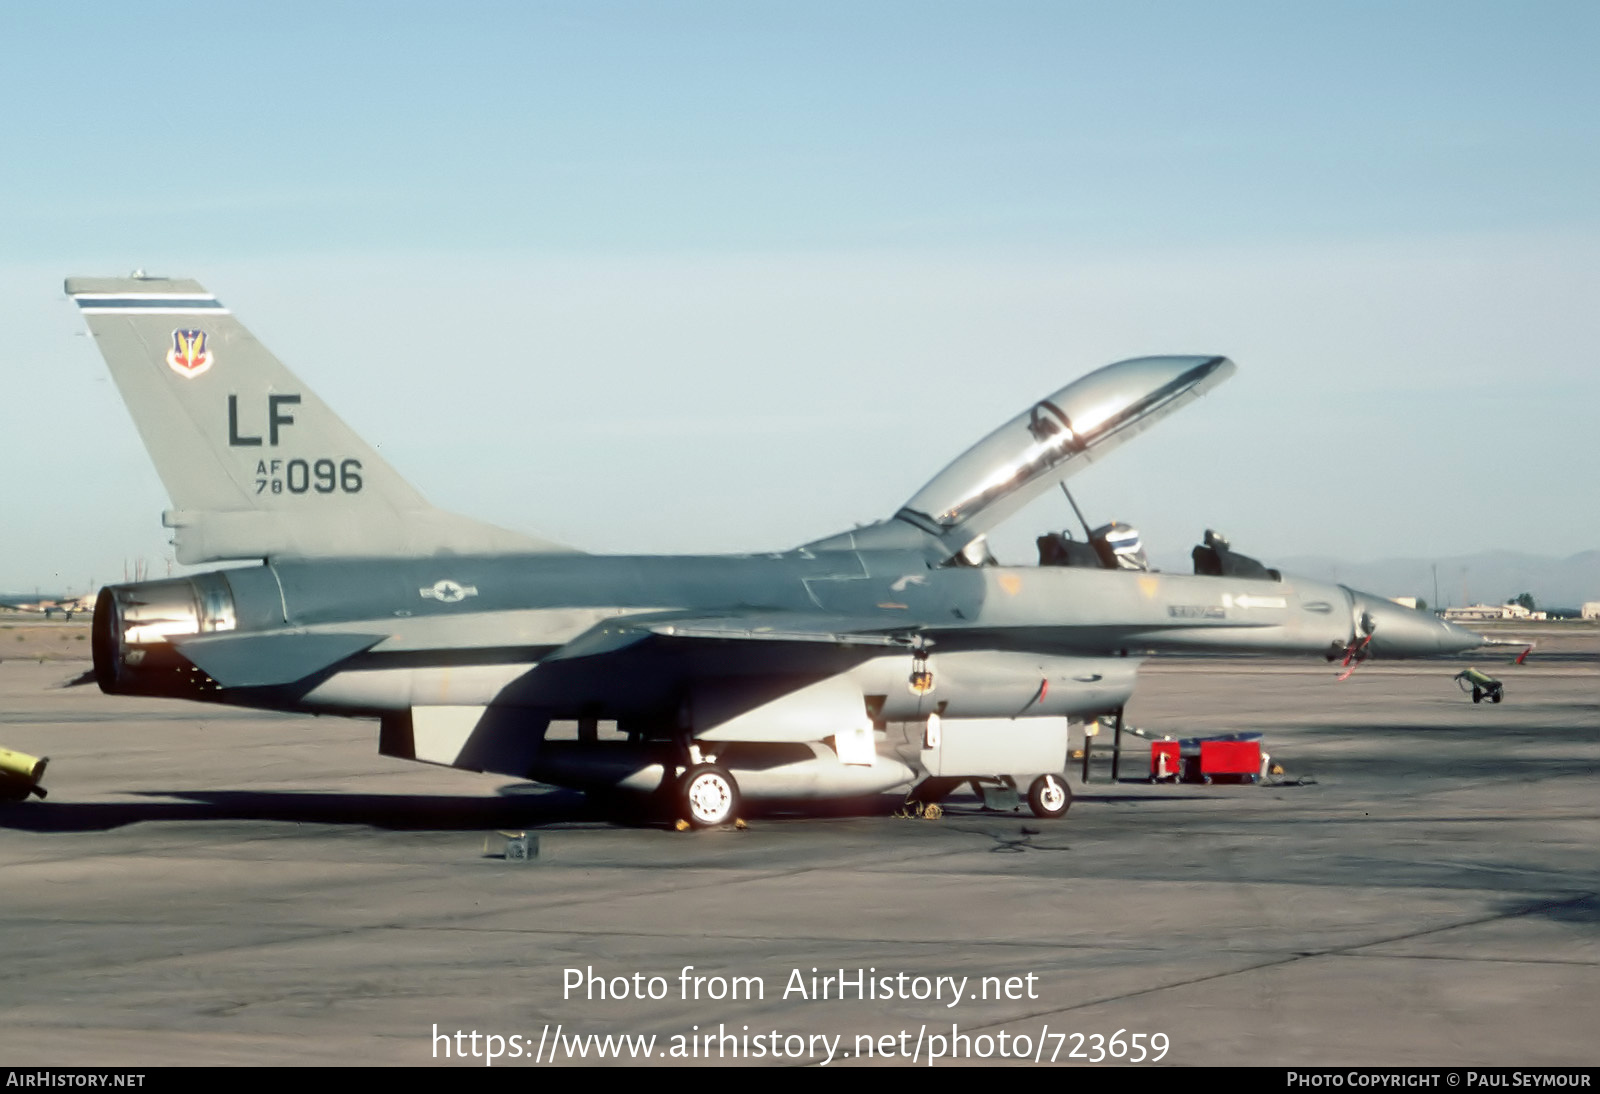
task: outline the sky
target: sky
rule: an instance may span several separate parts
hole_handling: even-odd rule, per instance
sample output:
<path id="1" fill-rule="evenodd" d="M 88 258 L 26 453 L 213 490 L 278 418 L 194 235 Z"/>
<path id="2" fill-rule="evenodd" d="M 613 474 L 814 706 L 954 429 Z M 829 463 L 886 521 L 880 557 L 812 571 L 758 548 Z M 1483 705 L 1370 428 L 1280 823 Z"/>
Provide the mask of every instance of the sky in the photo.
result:
<path id="1" fill-rule="evenodd" d="M 1600 65 L 1600 7 L 1591 3 L 834 3 L 112 4 L 0 6 L 0 538 L 0 589 L 84 591 L 137 565 L 165 573 L 164 493 L 61 279 L 141 270 L 199 280 L 438 506 L 600 553 L 775 551 L 888 515 L 969 444 L 1035 400 L 1105 362 L 1157 353 L 1225 353 L 1241 368 L 1219 389 L 1072 480 L 1090 517 L 1136 524 L 1157 557 L 1180 558 L 1209 526 L 1255 556 L 1432 557 L 1503 548 L 1560 556 L 1600 547 Z M 1003 561 L 1027 562 L 1035 534 L 1073 522 L 1059 496 L 1035 503 L 992 537 Z"/>

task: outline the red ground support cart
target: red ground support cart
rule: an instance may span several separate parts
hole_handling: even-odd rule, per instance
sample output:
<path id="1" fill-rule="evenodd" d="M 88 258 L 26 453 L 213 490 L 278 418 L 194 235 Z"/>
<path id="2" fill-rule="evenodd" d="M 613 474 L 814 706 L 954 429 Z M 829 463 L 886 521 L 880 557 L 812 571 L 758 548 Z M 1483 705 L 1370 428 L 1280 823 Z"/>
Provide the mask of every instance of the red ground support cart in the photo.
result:
<path id="1" fill-rule="evenodd" d="M 1180 752 L 1180 742 L 1175 740 L 1151 742 L 1150 782 L 1176 781 L 1180 778 L 1182 771 Z"/>
<path id="2" fill-rule="evenodd" d="M 1258 734 L 1254 739 L 1210 739 L 1201 741 L 1199 749 L 1199 769 L 1202 783 L 1210 784 L 1215 777 L 1235 778 L 1241 781 L 1258 782 L 1262 768 L 1261 738 Z"/>
<path id="3" fill-rule="evenodd" d="M 1151 742 L 1151 782 L 1170 780 L 1209 784 L 1218 779 L 1258 783 L 1266 763 L 1262 747 L 1262 735 L 1258 733 L 1237 733 L 1213 737 Z"/>

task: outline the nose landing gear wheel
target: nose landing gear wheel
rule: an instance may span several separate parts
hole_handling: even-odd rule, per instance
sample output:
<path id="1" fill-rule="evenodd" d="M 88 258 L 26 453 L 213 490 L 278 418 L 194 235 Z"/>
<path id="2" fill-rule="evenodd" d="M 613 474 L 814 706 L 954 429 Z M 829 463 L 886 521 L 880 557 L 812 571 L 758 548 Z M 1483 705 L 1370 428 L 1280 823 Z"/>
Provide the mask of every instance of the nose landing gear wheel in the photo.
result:
<path id="1" fill-rule="evenodd" d="M 1028 791 L 1028 800 L 1030 808 L 1036 817 L 1049 819 L 1058 818 L 1066 813 L 1071 804 L 1072 796 L 1070 788 L 1062 776 L 1055 774 L 1044 774 L 1034 780 Z"/>
<path id="2" fill-rule="evenodd" d="M 735 778 L 724 768 L 715 764 L 702 764 L 690 768 L 681 779 L 679 791 L 679 803 L 686 818 L 692 826 L 700 828 L 712 827 L 727 823 L 734 818 L 739 804 L 739 795 Z"/>

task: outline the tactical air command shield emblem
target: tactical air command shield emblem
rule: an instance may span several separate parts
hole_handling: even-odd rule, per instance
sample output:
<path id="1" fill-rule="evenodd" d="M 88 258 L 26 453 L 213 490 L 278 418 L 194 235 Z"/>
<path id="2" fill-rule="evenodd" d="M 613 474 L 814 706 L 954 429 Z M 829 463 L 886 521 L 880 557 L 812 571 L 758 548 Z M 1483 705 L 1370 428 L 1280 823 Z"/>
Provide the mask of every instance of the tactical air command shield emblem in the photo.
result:
<path id="1" fill-rule="evenodd" d="M 199 330 L 174 330 L 173 335 L 173 346 L 166 356 L 167 363 L 178 374 L 191 378 L 199 375 L 209 369 L 213 362 L 213 355 L 209 350 L 206 332 Z"/>

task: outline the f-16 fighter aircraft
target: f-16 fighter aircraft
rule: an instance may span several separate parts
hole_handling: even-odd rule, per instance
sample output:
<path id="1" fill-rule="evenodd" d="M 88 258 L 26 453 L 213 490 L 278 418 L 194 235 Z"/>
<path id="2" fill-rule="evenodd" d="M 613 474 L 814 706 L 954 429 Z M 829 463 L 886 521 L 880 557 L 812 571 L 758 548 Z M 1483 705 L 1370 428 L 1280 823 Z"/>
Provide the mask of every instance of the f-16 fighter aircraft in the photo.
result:
<path id="1" fill-rule="evenodd" d="M 1195 551 L 1196 574 L 1151 572 L 1134 529 L 1110 524 L 1079 539 L 1042 536 L 1040 566 L 995 565 L 983 537 L 1033 498 L 1228 377 L 1236 367 L 1223 356 L 1151 356 L 1104 366 L 1031 405 L 958 458 L 886 519 L 772 555 L 599 557 L 434 509 L 195 281 L 138 277 L 67 280 L 173 501 L 165 516 L 181 564 L 255 559 L 257 565 L 107 587 L 97 596 L 92 641 L 96 677 L 103 691 L 379 719 L 382 754 L 592 791 L 655 794 L 697 827 L 737 817 L 741 798 L 801 801 L 867 795 L 906 786 L 928 801 L 961 784 L 1024 789 L 1036 814 L 1059 817 L 1072 800 L 1064 775 L 1069 721 L 1121 710 L 1148 651 L 1298 652 L 1347 658 L 1436 654 L 1479 646 L 1479 636 L 1375 596 L 1273 572 L 1214 537 Z M 576 739 L 547 739 L 556 720 L 577 723 Z"/>
<path id="2" fill-rule="evenodd" d="M 35 601 L 21 602 L 0 601 L 0 606 L 22 612 L 42 614 L 48 620 L 52 618 L 59 612 L 65 620 L 70 620 L 75 613 L 91 611 L 95 599 L 91 593 L 80 596 L 64 596 L 54 599 L 43 598 Z"/>

